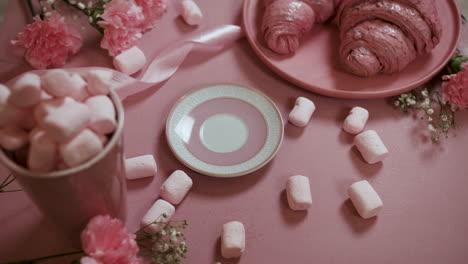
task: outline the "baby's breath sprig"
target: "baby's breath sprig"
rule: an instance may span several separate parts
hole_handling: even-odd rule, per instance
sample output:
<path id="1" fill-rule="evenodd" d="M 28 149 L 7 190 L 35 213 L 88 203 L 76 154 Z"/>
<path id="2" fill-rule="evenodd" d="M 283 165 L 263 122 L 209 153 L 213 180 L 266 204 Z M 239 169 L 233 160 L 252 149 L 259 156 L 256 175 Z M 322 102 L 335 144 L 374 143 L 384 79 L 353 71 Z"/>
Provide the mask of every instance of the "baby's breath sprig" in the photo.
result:
<path id="1" fill-rule="evenodd" d="M 0 193 L 6 193 L 22 191 L 23 190 L 18 189 L 14 190 L 5 190 L 5 188 L 15 180 L 15 177 L 11 174 L 9 174 L 2 182 L 0 185 Z"/>
<path id="2" fill-rule="evenodd" d="M 179 222 L 165 222 L 158 219 L 149 225 L 155 224 L 159 226 L 160 231 L 154 234 L 145 232 L 145 226 L 137 232 L 137 241 L 140 247 L 140 255 L 149 259 L 156 264 L 180 264 L 182 260 L 186 258 L 187 248 L 183 231 L 188 225 L 188 221 L 184 220 Z M 162 218 L 167 218 L 167 215 L 163 213 Z"/>

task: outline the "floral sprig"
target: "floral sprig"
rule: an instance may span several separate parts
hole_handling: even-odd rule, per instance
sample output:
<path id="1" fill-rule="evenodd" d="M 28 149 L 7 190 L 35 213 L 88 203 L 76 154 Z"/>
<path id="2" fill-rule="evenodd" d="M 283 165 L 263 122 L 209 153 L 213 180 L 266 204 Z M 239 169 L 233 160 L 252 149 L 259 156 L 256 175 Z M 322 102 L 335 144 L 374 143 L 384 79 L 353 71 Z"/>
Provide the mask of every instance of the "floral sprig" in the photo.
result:
<path id="1" fill-rule="evenodd" d="M 5 190 L 6 187 L 12 183 L 15 179 L 15 177 L 11 174 L 9 174 L 0 184 L 0 193 L 8 193 L 22 191 L 21 189 L 9 190 Z"/>

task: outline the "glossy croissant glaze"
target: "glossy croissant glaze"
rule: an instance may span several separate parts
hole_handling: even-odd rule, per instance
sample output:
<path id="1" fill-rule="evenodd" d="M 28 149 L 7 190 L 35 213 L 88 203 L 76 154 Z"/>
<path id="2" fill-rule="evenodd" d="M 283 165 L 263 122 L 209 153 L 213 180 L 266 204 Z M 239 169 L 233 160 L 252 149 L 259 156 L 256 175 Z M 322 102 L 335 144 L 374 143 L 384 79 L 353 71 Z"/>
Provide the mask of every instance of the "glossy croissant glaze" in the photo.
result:
<path id="1" fill-rule="evenodd" d="M 417 54 L 424 54 L 430 52 L 439 42 L 442 32 L 434 0 L 343 0 L 337 11 L 336 21 L 340 30 L 341 43 L 339 52 L 341 61 L 345 69 L 354 74 L 365 77 L 371 76 L 380 72 L 389 74 L 401 71 L 416 58 Z"/>
<path id="2" fill-rule="evenodd" d="M 314 23 L 321 23 L 327 20 L 333 15 L 338 4 L 342 0 L 264 0 L 265 11 L 263 16 L 262 29 L 266 43 L 270 49 L 280 54 L 290 54 L 295 52 L 299 45 L 300 39 L 313 28 Z"/>

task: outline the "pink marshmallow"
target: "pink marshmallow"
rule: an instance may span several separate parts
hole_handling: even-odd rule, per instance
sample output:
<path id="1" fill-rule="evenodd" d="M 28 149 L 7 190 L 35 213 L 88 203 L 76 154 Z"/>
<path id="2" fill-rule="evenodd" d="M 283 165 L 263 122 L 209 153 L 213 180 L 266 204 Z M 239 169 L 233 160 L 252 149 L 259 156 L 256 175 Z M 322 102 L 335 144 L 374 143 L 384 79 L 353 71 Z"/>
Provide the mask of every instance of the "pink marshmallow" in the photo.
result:
<path id="1" fill-rule="evenodd" d="M 347 132 L 351 134 L 357 134 L 361 132 L 364 128 L 367 121 L 369 117 L 369 112 L 365 109 L 361 107 L 353 107 L 350 112 L 349 114 L 344 121 L 343 125 L 343 129 Z"/>
<path id="2" fill-rule="evenodd" d="M 88 106 L 84 104 L 76 102 L 66 104 L 62 107 L 52 112 L 44 118 L 42 124 L 42 128 L 55 140 L 60 143 L 64 143 L 72 138 L 85 128 L 88 124 L 91 117 L 91 112 Z"/>
<path id="3" fill-rule="evenodd" d="M 162 185 L 160 189 L 160 195 L 162 198 L 175 205 L 179 204 L 184 198 L 193 185 L 193 181 L 185 172 L 180 170 L 175 170 Z"/>
<path id="4" fill-rule="evenodd" d="M 42 172 L 48 172 L 54 170 L 57 162 L 58 155 L 58 151 L 57 144 L 43 131 L 39 130 L 35 130 L 30 134 L 31 141 L 29 154 L 27 163 L 29 168 L 33 171 Z"/>
<path id="5" fill-rule="evenodd" d="M 65 164 L 71 167 L 74 167 L 83 163 L 91 159 L 104 149 L 101 141 L 98 136 L 89 129 L 85 129 L 74 138 L 70 141 L 66 143 L 59 146 L 60 155 Z"/>
<path id="6" fill-rule="evenodd" d="M 21 148 L 26 145 L 29 141 L 29 136 L 27 132 L 23 131 L 23 130 L 13 126 L 9 126 L 11 127 L 6 127 L 0 130 L 0 145 L 5 149 L 10 151 L 17 150 Z"/>
<path id="7" fill-rule="evenodd" d="M 200 9 L 196 3 L 192 0 L 183 0 L 182 3 L 182 10 L 181 15 L 185 22 L 190 25 L 199 25 L 203 19 L 203 15 Z"/>
<path id="8" fill-rule="evenodd" d="M 81 102 L 85 100 L 85 99 L 89 97 L 89 94 L 87 90 L 87 84 L 85 80 L 78 74 L 71 74 L 71 76 L 68 89 L 71 89 L 70 96 L 71 97 L 77 101 Z"/>
<path id="9" fill-rule="evenodd" d="M 10 96 L 11 92 L 9 88 L 7 86 L 0 84 L 0 105 L 4 105 L 7 104 L 9 96 Z"/>
<path id="10" fill-rule="evenodd" d="M 383 202 L 377 193 L 371 185 L 370 185 L 368 181 L 365 180 L 353 183 L 348 189 L 348 194 L 350 198 L 356 209 L 361 217 L 367 219 L 376 216 L 381 210 L 383 206 Z"/>
<path id="11" fill-rule="evenodd" d="M 55 69 L 49 71 L 41 77 L 41 81 L 42 87 L 45 91 L 51 95 L 59 97 L 69 96 L 73 90 L 74 85 L 76 85 L 72 78 L 71 74 L 63 70 L 59 69 Z"/>
<path id="12" fill-rule="evenodd" d="M 126 178 L 131 180 L 154 176 L 157 171 L 157 165 L 153 155 L 144 155 L 140 156 L 125 159 L 125 164 Z"/>
<path id="13" fill-rule="evenodd" d="M 34 109 L 33 113 L 34 117 L 37 122 L 41 123 L 46 116 L 62 107 L 66 104 L 76 102 L 70 97 L 63 97 L 62 98 L 52 99 L 50 100 L 46 100 L 37 105 Z"/>
<path id="14" fill-rule="evenodd" d="M 245 249 L 245 232 L 244 225 L 240 222 L 236 221 L 232 221 L 227 223 L 223 225 L 221 240 L 221 255 L 225 258 L 236 258 L 240 257 Z"/>
<path id="15" fill-rule="evenodd" d="M 28 111 L 28 113 L 24 115 L 24 117 L 16 124 L 21 128 L 27 130 L 31 130 L 37 126 L 37 123 L 35 119 L 33 114 L 31 114 L 29 113 L 33 111 Z"/>
<path id="16" fill-rule="evenodd" d="M 164 227 L 165 223 L 169 222 L 175 212 L 175 207 L 166 201 L 159 198 L 152 206 L 144 216 L 141 221 L 141 226 L 145 231 L 153 234 L 161 231 Z"/>
<path id="17" fill-rule="evenodd" d="M 286 185 L 287 200 L 289 205 L 292 210 L 305 210 L 309 208 L 312 204 L 312 198 L 309 181 L 308 177 L 297 175 L 289 178 Z"/>
<path id="18" fill-rule="evenodd" d="M 29 107 L 38 104 L 41 100 L 41 96 L 42 92 L 41 87 L 41 81 L 39 76 L 35 74 L 30 73 L 26 73 L 17 80 L 11 87 L 11 93 L 9 98 L 9 102 L 14 105 L 20 107 Z"/>
<path id="19" fill-rule="evenodd" d="M 288 118 L 289 122 L 296 126 L 300 127 L 304 127 L 309 123 L 310 119 L 316 108 L 314 103 L 310 100 L 306 98 L 302 97 L 298 97 L 296 101 L 295 105 L 293 109 L 290 113 Z"/>
<path id="20" fill-rule="evenodd" d="M 109 139 L 106 135 L 98 134 L 94 133 L 97 135 L 101 142 L 104 147 L 107 143 L 108 143 Z"/>
<path id="21" fill-rule="evenodd" d="M 388 156 L 389 152 L 375 130 L 369 130 L 364 132 L 363 132 L 356 136 L 354 140 L 355 145 L 360 152 L 367 163 L 372 164 L 382 161 Z"/>
<path id="22" fill-rule="evenodd" d="M 23 109 L 7 103 L 8 104 L 0 105 L 0 127 L 3 127 L 9 125 L 13 125 L 21 121 L 28 113 Z"/>
<path id="23" fill-rule="evenodd" d="M 128 75 L 132 75 L 142 69 L 146 63 L 146 59 L 145 55 L 137 46 L 133 46 L 133 47 L 123 52 L 115 57 L 113 61 L 114 67 L 119 71 Z"/>
<path id="24" fill-rule="evenodd" d="M 90 122 L 89 127 L 94 131 L 98 133 L 103 135 L 111 133 L 115 131 L 117 122 L 116 121 L 116 117 L 115 108 L 113 103 L 109 97 L 105 95 L 101 95 L 88 98 L 84 103 L 88 106 L 92 113 Z"/>
<path id="25" fill-rule="evenodd" d="M 113 74 L 110 70 L 93 70 L 87 73 L 86 72 L 86 77 L 85 77 L 88 83 L 88 91 L 91 96 L 100 95 L 107 95 L 109 92 L 110 87 Z"/>

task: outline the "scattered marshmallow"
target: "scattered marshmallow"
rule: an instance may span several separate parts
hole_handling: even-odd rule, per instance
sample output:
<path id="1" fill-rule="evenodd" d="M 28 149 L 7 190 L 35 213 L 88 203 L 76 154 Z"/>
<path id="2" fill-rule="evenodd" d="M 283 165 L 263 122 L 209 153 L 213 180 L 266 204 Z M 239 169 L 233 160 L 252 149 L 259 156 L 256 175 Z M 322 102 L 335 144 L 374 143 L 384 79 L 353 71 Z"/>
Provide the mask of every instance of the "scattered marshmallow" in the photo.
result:
<path id="1" fill-rule="evenodd" d="M 9 88 L 4 85 L 0 84 L 0 105 L 4 105 L 7 104 L 9 96 L 10 96 L 11 92 Z"/>
<path id="2" fill-rule="evenodd" d="M 93 70 L 89 72 L 88 72 L 85 77 L 88 83 L 88 91 L 91 96 L 100 95 L 106 95 L 109 93 L 109 89 L 113 74 L 110 70 Z"/>
<path id="3" fill-rule="evenodd" d="M 185 22 L 190 25 L 194 26 L 195 25 L 199 25 L 203 19 L 203 15 L 200 9 L 196 3 L 192 0 L 183 0 L 182 3 L 182 10 L 181 15 Z"/>
<path id="4" fill-rule="evenodd" d="M 115 131 L 117 122 L 116 121 L 116 117 L 115 108 L 113 103 L 109 97 L 105 95 L 101 95 L 88 98 L 84 103 L 88 106 L 92 113 L 90 122 L 89 127 L 94 131 L 98 133 L 103 135 L 111 133 Z"/>
<path id="5" fill-rule="evenodd" d="M 245 232 L 244 225 L 240 222 L 236 221 L 232 221 L 227 223 L 223 225 L 221 240 L 221 255 L 225 258 L 237 258 L 241 256 L 245 248 Z"/>
<path id="6" fill-rule="evenodd" d="M 0 130 L 0 144 L 4 149 L 12 151 L 15 150 L 19 149 L 27 144 L 29 140 L 29 136 L 27 132 L 23 131 L 23 130 L 13 126 L 9 126 L 4 128 Z"/>
<path id="7" fill-rule="evenodd" d="M 43 172 L 47 172 L 52 171 L 55 167 L 58 155 L 58 149 L 57 145 L 52 138 L 50 138 L 44 131 L 36 130 L 30 134 L 31 141 L 30 148 L 27 162 L 28 166 L 32 171 Z"/>
<path id="8" fill-rule="evenodd" d="M 309 179 L 305 176 L 297 175 L 289 178 L 286 185 L 287 200 L 289 205 L 292 210 L 305 210 L 309 208 L 312 204 L 312 197 L 311 193 Z"/>
<path id="9" fill-rule="evenodd" d="M 154 155 L 143 155 L 141 156 L 133 157 L 125 160 L 125 164 L 126 178 L 131 180 L 154 176 L 157 171 L 157 164 L 153 156 Z"/>
<path id="10" fill-rule="evenodd" d="M 369 113 L 366 109 L 357 106 L 352 108 L 349 114 L 344 121 L 343 125 L 343 129 L 347 132 L 354 135 L 360 133 L 364 128 L 367 121 L 369 117 Z"/>
<path id="11" fill-rule="evenodd" d="M 64 70 L 59 69 L 55 69 L 49 71 L 41 77 L 41 81 L 42 87 L 47 93 L 54 96 L 59 97 L 69 96 L 74 89 L 73 87 L 76 83 L 72 80 L 72 76 Z"/>
<path id="12" fill-rule="evenodd" d="M 31 73 L 26 73 L 17 80 L 11 87 L 11 93 L 9 97 L 9 102 L 14 105 L 18 107 L 29 107 L 40 103 L 42 90 L 41 89 L 41 81 L 39 76 L 35 74 Z"/>
<path id="13" fill-rule="evenodd" d="M 158 232 L 163 229 L 165 223 L 169 222 L 175 212 L 175 207 L 166 201 L 159 198 L 152 206 L 141 220 L 141 226 L 145 231 L 153 234 Z"/>
<path id="14" fill-rule="evenodd" d="M 91 112 L 88 106 L 84 104 L 77 102 L 67 104 L 59 109 L 54 111 L 45 117 L 42 123 L 43 129 L 53 138 L 60 143 L 63 143 L 71 139 L 86 127 L 91 117 Z"/>
<path id="15" fill-rule="evenodd" d="M 288 120 L 294 125 L 300 127 L 304 127 L 309 123 L 310 119 L 316 108 L 314 103 L 310 100 L 304 97 L 299 97 L 296 101 L 293 110 L 290 112 Z"/>
<path id="16" fill-rule="evenodd" d="M 370 185 L 368 181 L 365 180 L 353 183 L 348 189 L 348 194 L 350 198 L 356 209 L 361 217 L 367 219 L 376 216 L 381 210 L 383 206 L 383 202 L 377 193 L 371 185 Z"/>
<path id="17" fill-rule="evenodd" d="M 146 63 L 146 58 L 144 53 L 137 46 L 133 46 L 133 47 L 129 49 L 114 57 L 113 63 L 115 68 L 119 71 L 128 75 L 132 75 L 142 69 Z"/>
<path id="18" fill-rule="evenodd" d="M 70 141 L 66 143 L 59 146 L 60 155 L 66 165 L 73 167 L 81 164 L 89 160 L 95 156 L 104 149 L 101 141 L 98 136 L 89 129 L 85 129 L 74 138 Z"/>
<path id="19" fill-rule="evenodd" d="M 354 142 L 355 145 L 360 152 L 367 163 L 372 164 L 379 162 L 384 160 L 389 153 L 388 149 L 387 149 L 375 130 L 368 130 L 361 133 L 355 137 Z"/>
<path id="20" fill-rule="evenodd" d="M 162 185 L 160 189 L 160 195 L 162 198 L 175 205 L 178 205 L 184 198 L 193 185 L 193 181 L 185 172 L 180 170 L 174 171 Z"/>
<path id="21" fill-rule="evenodd" d="M 85 80 L 78 74 L 71 74 L 70 81 L 68 85 L 68 89 L 70 89 L 70 97 L 71 97 L 77 101 L 81 102 L 85 100 L 89 95 L 88 91 L 87 90 L 87 84 Z"/>

